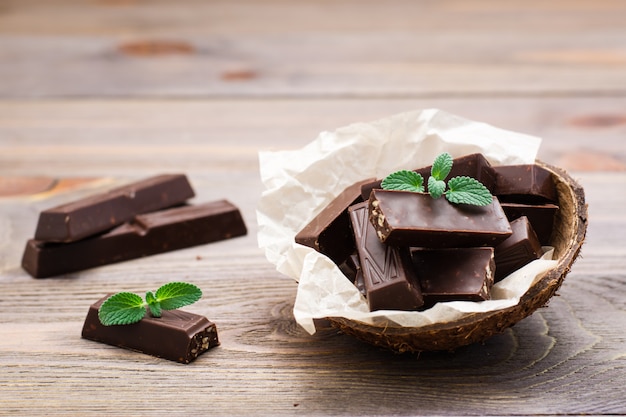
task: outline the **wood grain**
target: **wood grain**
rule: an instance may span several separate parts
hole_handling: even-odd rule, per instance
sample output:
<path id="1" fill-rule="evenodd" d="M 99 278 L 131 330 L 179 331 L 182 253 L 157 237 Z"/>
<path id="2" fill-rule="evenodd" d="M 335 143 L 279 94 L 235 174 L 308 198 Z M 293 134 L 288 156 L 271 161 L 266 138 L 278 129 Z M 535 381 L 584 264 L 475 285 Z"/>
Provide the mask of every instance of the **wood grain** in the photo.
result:
<path id="1" fill-rule="evenodd" d="M 288 2 L 283 0 L 247 1 L 216 1 L 186 0 L 184 6 L 162 2 L 95 2 L 7 0 L 0 14 L 0 63 L 0 97 L 258 97 L 262 96 L 375 97 L 498 95 L 521 95 L 622 94 L 626 92 L 626 32 L 626 11 L 623 2 L 603 0 L 589 1 L 552 1 L 548 7 L 541 1 L 496 2 L 489 0 L 466 2 L 451 0 L 436 2 L 397 0 L 381 2 L 344 1 Z"/>
<path id="2" fill-rule="evenodd" d="M 0 3 L 0 298 L 0 415 L 152 416 L 169 415 L 626 415 L 623 385 L 626 380 L 626 215 L 626 146 L 626 3 L 614 0 L 534 1 L 391 1 L 180 0 L 93 0 L 85 3 L 69 0 L 6 0 Z M 292 312 L 297 283 L 276 272 L 257 245 L 256 205 L 263 189 L 258 172 L 258 150 L 299 149 L 324 131 L 409 110 L 432 107 L 543 138 L 539 159 L 566 169 L 585 187 L 590 222 L 582 254 L 549 305 L 484 343 L 448 352 L 398 355 L 369 346 L 328 326 L 310 336 L 295 323 Z M 227 198 L 240 207 L 249 229 L 247 236 L 48 279 L 32 279 L 19 266 L 26 239 L 32 237 L 40 210 L 160 172 L 187 172 L 197 194 L 195 202 Z M 203 314 L 216 323 L 222 344 L 187 366 L 81 339 L 80 333 L 89 305 L 110 291 L 144 292 L 176 278 L 200 285 L 206 296 L 186 310 Z"/>

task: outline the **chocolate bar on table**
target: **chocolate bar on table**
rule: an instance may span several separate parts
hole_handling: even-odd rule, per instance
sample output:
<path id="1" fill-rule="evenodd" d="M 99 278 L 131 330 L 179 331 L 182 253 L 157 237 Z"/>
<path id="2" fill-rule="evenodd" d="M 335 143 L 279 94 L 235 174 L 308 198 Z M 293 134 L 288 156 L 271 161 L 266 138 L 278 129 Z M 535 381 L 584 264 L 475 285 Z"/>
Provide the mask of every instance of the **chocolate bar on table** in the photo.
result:
<path id="1" fill-rule="evenodd" d="M 348 207 L 359 202 L 363 201 L 360 196 L 361 184 L 365 182 L 369 182 L 373 179 L 368 179 L 356 183 L 348 187 L 337 196 L 300 231 L 295 237 L 295 242 L 310 247 L 327 256 L 337 264 L 344 262 L 355 250 L 354 238 L 351 231 L 350 220 L 347 211 Z"/>
<path id="2" fill-rule="evenodd" d="M 491 288 L 494 282 L 495 263 L 494 258 L 494 249 L 490 247 L 482 247 L 478 248 L 451 248 L 445 249 L 411 248 L 411 254 L 413 263 L 420 285 L 425 304 L 429 307 L 440 301 L 482 301 L 490 299 Z"/>
<path id="3" fill-rule="evenodd" d="M 137 215 L 178 205 L 195 196 L 195 194 L 186 176 L 182 174 L 167 174 L 153 177 L 140 181 L 103 193 L 88 197 L 69 203 L 45 210 L 40 214 L 34 238 L 41 241 L 72 242 L 105 231 L 130 220 Z"/>
<path id="4" fill-rule="evenodd" d="M 383 242 L 391 245 L 438 248 L 455 247 L 495 246 L 512 234 L 509 222 L 498 200 L 494 197 L 492 203 L 486 206 L 477 206 L 451 203 L 444 198 L 433 199 L 429 194 L 375 189 L 371 193 L 369 202 L 370 212 L 370 220 L 374 226 L 379 239 Z"/>
<path id="5" fill-rule="evenodd" d="M 482 183 L 488 190 L 492 191 L 496 183 L 496 173 L 487 159 L 481 153 L 475 153 L 455 158 L 454 157 L 452 168 L 447 178 L 448 179 L 458 176 L 466 176 L 474 178 Z M 372 189 L 381 189 L 382 179 L 365 183 L 361 187 L 361 192 L 363 200 L 368 200 Z M 432 165 L 422 168 L 413 170 L 421 175 L 424 179 L 424 184 L 427 184 L 427 179 L 431 174 Z"/>
<path id="6" fill-rule="evenodd" d="M 27 242 L 22 261 L 22 267 L 34 277 L 43 278 L 151 255 L 244 235 L 247 230 L 238 208 L 225 199 L 213 202 L 190 206 L 183 206 L 136 216 L 132 222 L 126 223 L 98 236 L 68 243 L 43 242 L 32 239 Z"/>
<path id="7" fill-rule="evenodd" d="M 496 184 L 493 192 L 502 202 L 509 202 L 530 204 L 547 203 L 545 202 L 557 203 L 558 199 L 555 184 L 552 173 L 546 169 L 536 164 L 525 164 L 523 165 L 507 165 L 494 167 L 496 175 Z"/>
<path id="8" fill-rule="evenodd" d="M 419 285 L 412 268 L 409 248 L 391 246 L 381 243 L 377 237 L 376 232 L 368 219 L 368 202 L 363 202 L 350 207 L 349 212 L 353 227 L 357 250 L 359 255 L 360 275 L 356 275 L 358 280 L 362 278 L 366 298 L 371 311 L 388 309 L 401 310 L 415 310 L 424 305 Z M 357 282 L 357 288 L 361 284 Z"/>
<path id="9" fill-rule="evenodd" d="M 522 216 L 510 223 L 514 234 L 495 247 L 495 261 L 496 265 L 495 276 L 496 283 L 514 271 L 539 258 L 543 255 L 543 250 L 540 242 L 532 226 L 527 217 Z"/>
<path id="10" fill-rule="evenodd" d="M 203 316 L 179 310 L 162 311 L 162 316 L 158 318 L 153 317 L 148 313 L 143 319 L 136 323 L 124 325 L 103 326 L 98 317 L 98 310 L 100 306 L 110 295 L 108 295 L 90 306 L 82 331 L 83 338 L 140 352 L 162 358 L 186 364 L 191 362 L 212 347 L 220 345 L 216 325 Z"/>

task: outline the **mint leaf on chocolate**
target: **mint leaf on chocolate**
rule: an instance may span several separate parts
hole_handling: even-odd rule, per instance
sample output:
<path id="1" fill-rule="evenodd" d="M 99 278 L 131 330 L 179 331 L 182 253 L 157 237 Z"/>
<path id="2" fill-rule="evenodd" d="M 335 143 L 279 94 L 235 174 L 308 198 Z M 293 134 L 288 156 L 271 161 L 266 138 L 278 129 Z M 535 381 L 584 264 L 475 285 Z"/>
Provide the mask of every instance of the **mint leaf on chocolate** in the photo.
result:
<path id="1" fill-rule="evenodd" d="M 436 157 L 431 168 L 431 177 L 434 177 L 434 179 L 440 181 L 444 181 L 449 174 L 453 165 L 453 159 L 451 155 L 447 152 L 441 154 Z"/>
<path id="2" fill-rule="evenodd" d="M 430 176 L 428 180 L 428 190 L 430 195 L 435 199 L 440 197 L 444 194 L 446 187 L 446 185 L 445 181 L 441 180 L 437 180 L 434 176 Z"/>
<path id="3" fill-rule="evenodd" d="M 154 295 L 150 290 L 146 294 L 146 302 L 150 310 L 151 315 L 156 318 L 161 317 L 162 313 L 162 309 L 161 305 Z"/>
<path id="4" fill-rule="evenodd" d="M 435 199 L 445 195 L 449 202 L 457 204 L 467 204 L 481 206 L 485 206 L 491 204 L 492 200 L 492 196 L 489 190 L 479 181 L 473 178 L 465 176 L 460 176 L 451 178 L 446 185 L 445 178 L 450 174 L 453 164 L 453 157 L 448 153 L 442 153 L 436 157 L 431 168 L 431 175 L 428 179 L 428 194 Z M 422 175 L 414 171 L 400 170 L 389 175 L 382 181 L 381 186 L 384 190 L 417 192 L 424 193 L 423 179 Z"/>
<path id="5" fill-rule="evenodd" d="M 457 204 L 467 204 L 481 206 L 485 206 L 492 203 L 492 196 L 488 189 L 481 183 L 477 180 L 473 178 L 465 176 L 453 177 L 448 182 L 449 189 L 445 194 L 448 201 Z"/>
<path id="6" fill-rule="evenodd" d="M 193 303 L 197 301 L 201 298 L 202 294 L 201 290 L 196 286 L 192 284 L 181 282 L 171 282 L 160 287 L 154 294 L 150 290 L 146 294 L 146 302 L 138 295 L 127 292 L 122 292 L 112 295 L 103 302 L 98 311 L 98 316 L 100 321 L 104 326 L 117 325 L 123 325 L 135 323 L 141 320 L 145 315 L 148 307 L 152 316 L 156 318 L 161 317 L 162 310 L 173 310 Z"/>
<path id="7" fill-rule="evenodd" d="M 120 292 L 109 297 L 101 306 L 98 312 L 98 316 L 102 324 L 106 326 L 113 325 L 121 325 L 134 323 L 139 321 L 146 315 L 146 310 L 142 298 L 135 294 L 128 292 Z"/>
<path id="8" fill-rule="evenodd" d="M 176 309 L 194 303 L 199 300 L 202 295 L 201 290 L 196 286 L 192 284 L 181 282 L 174 282 L 163 285 L 156 292 L 156 299 L 160 304 L 162 309 L 167 310 Z"/>
<path id="9" fill-rule="evenodd" d="M 383 178 L 382 185 L 383 189 L 390 190 L 420 192 L 424 192 L 423 179 L 422 175 L 413 171 L 405 170 L 401 170 L 391 174 L 384 179 Z"/>

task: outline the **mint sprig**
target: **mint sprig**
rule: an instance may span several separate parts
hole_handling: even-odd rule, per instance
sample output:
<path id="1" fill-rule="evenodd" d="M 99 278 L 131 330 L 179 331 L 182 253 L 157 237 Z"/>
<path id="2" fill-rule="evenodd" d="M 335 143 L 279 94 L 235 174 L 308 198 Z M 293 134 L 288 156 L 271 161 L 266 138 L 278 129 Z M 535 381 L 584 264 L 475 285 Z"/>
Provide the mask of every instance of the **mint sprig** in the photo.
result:
<path id="1" fill-rule="evenodd" d="M 157 318 L 162 316 L 162 310 L 171 310 L 192 304 L 200 299 L 202 295 L 201 290 L 195 285 L 183 282 L 171 282 L 160 287 L 154 294 L 149 291 L 146 294 L 146 298 L 145 302 L 140 296 L 129 292 L 122 292 L 112 295 L 103 302 L 98 311 L 98 316 L 101 322 L 104 326 L 132 324 L 141 320 L 146 314 L 148 307 L 152 316 Z"/>
<path id="2" fill-rule="evenodd" d="M 491 204 L 493 198 L 488 189 L 479 181 L 473 178 L 465 176 L 452 177 L 446 184 L 445 178 L 450 174 L 453 164 L 453 157 L 448 153 L 442 153 L 436 157 L 431 168 L 431 175 L 428 179 L 428 192 L 432 198 L 440 198 L 443 194 L 449 202 L 456 204 L 465 204 L 481 206 L 485 206 Z M 382 188 L 386 190 L 390 190 L 420 192 L 424 192 L 423 181 L 421 174 L 406 170 L 400 170 L 389 175 L 382 182 Z"/>

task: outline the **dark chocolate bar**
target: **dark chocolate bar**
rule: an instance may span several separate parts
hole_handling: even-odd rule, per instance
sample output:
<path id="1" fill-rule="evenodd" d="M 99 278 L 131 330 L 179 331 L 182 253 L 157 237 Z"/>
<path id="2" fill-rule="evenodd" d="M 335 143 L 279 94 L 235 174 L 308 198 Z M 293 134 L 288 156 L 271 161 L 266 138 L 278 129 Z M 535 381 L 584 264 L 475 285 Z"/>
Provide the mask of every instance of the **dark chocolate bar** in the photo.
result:
<path id="1" fill-rule="evenodd" d="M 539 165 L 533 164 L 527 164 L 525 165 L 510 165 L 494 167 L 496 174 L 496 185 L 492 193 L 505 202 L 509 202 L 529 204 L 537 204 L 549 202 L 557 204 L 558 200 L 555 184 L 552 173 Z"/>
<path id="2" fill-rule="evenodd" d="M 349 212 L 352 223 L 357 248 L 359 256 L 360 270 L 367 301 L 371 311 L 387 309 L 400 310 L 415 310 L 423 305 L 423 301 L 418 283 L 412 268 L 410 254 L 408 248 L 385 245 L 378 240 L 376 232 L 368 219 L 368 202 L 363 202 L 349 208 Z"/>
<path id="3" fill-rule="evenodd" d="M 350 221 L 347 211 L 348 207 L 359 202 L 363 201 L 360 196 L 361 184 L 364 182 L 369 182 L 373 179 L 367 179 L 367 180 L 356 183 L 348 187 L 336 197 L 295 236 L 295 242 L 310 247 L 327 256 L 337 264 L 344 262 L 350 254 L 354 253 L 355 249 L 354 240 L 351 230 Z"/>
<path id="4" fill-rule="evenodd" d="M 447 178 L 448 179 L 458 176 L 466 176 L 474 178 L 482 183 L 490 192 L 494 189 L 496 182 L 496 173 L 487 159 L 481 153 L 475 153 L 453 159 L 453 163 L 452 168 Z M 363 200 L 368 200 L 372 190 L 381 188 L 382 179 L 365 183 L 361 187 L 361 192 Z M 423 176 L 426 188 L 428 182 L 427 180 L 431 175 L 432 165 L 425 167 L 413 170 Z"/>
<path id="5" fill-rule="evenodd" d="M 43 278 L 151 255 L 212 242 L 246 234 L 247 230 L 237 207 L 225 200 L 221 200 L 200 205 L 179 207 L 136 216 L 133 222 L 124 224 L 110 231 L 98 236 L 69 243 L 54 243 L 28 240 L 22 260 L 22 267 L 34 277 Z"/>
<path id="6" fill-rule="evenodd" d="M 540 242 L 531 224 L 524 215 L 510 223 L 513 233 L 511 236 L 495 247 L 495 261 L 496 265 L 495 280 L 497 282 L 504 278 L 514 271 L 539 258 L 543 255 L 543 250 Z"/>
<path id="7" fill-rule="evenodd" d="M 392 245 L 436 248 L 457 247 L 495 246 L 512 234 L 509 223 L 497 199 L 494 197 L 492 203 L 486 206 L 476 206 L 451 203 L 444 198 L 433 199 L 429 194 L 375 189 L 371 193 L 369 202 L 370 212 L 370 220 L 374 226 L 379 239 L 383 242 Z"/>
<path id="8" fill-rule="evenodd" d="M 560 208 L 556 205 L 551 203 L 541 204 L 532 204 L 510 203 L 502 202 L 501 205 L 509 221 L 512 221 L 523 216 L 527 217 L 542 245 L 551 246 L 551 237 L 554 224 L 555 215 Z"/>
<path id="9" fill-rule="evenodd" d="M 438 249 L 412 248 L 411 254 L 416 273 L 421 286 L 422 295 L 426 306 L 433 306 L 436 302 L 447 301 L 482 301 L 490 299 L 491 288 L 494 282 L 495 263 L 494 258 L 494 249 L 490 247 L 483 247 L 479 248 L 458 248 Z"/>
<path id="10" fill-rule="evenodd" d="M 132 220 L 136 215 L 179 205 L 195 195 L 186 176 L 181 174 L 169 174 L 156 176 L 103 193 L 45 210 L 40 214 L 34 238 L 41 241 L 68 242 L 76 241 L 110 229 L 125 222 Z"/>
<path id="11" fill-rule="evenodd" d="M 127 325 L 120 325 L 106 326 L 102 325 L 98 317 L 98 310 L 100 306 L 110 295 L 91 305 L 87 314 L 82 331 L 83 338 L 127 349 L 186 364 L 191 362 L 209 349 L 219 345 L 218 335 L 216 325 L 203 316 L 179 310 L 163 311 L 161 318 L 154 318 L 149 313 L 139 322 Z"/>

